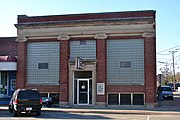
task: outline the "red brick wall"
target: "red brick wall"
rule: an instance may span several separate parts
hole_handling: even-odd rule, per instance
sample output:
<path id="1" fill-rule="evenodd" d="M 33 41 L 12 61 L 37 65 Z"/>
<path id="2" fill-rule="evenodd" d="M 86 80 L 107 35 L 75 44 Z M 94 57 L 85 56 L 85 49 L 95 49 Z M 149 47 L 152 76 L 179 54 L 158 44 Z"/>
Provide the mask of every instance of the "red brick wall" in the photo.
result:
<path id="1" fill-rule="evenodd" d="M 146 97 L 145 101 L 148 103 L 153 103 L 157 100 L 155 99 L 156 97 L 156 43 L 155 39 L 151 37 L 147 37 L 146 39 L 145 37 L 144 43 L 145 53 L 144 57 L 145 55 L 145 89 Z"/>
<path id="2" fill-rule="evenodd" d="M 69 41 L 67 40 L 62 40 L 60 44 L 60 89 L 59 87 L 60 91 L 60 102 L 68 102 L 68 95 L 69 97 L 68 90 L 68 86 L 69 82 L 68 84 L 69 79 L 68 77 L 69 73 L 68 68 L 69 52 Z"/>
<path id="3" fill-rule="evenodd" d="M 27 77 L 26 78 L 27 71 L 26 73 L 27 69 L 27 49 L 26 44 L 25 42 L 22 42 L 18 43 L 18 58 L 17 65 L 18 63 L 17 67 L 18 66 L 17 70 L 16 81 L 16 89 L 21 88 L 25 88 Z"/>
<path id="4" fill-rule="evenodd" d="M 38 22 L 53 21 L 57 21 L 62 20 L 60 21 L 76 20 L 94 19 L 111 18 L 126 18 L 131 17 L 129 18 L 136 17 L 145 17 L 154 16 L 154 12 L 156 11 L 151 11 L 151 10 L 149 11 L 135 11 L 121 12 L 117 12 L 101 13 L 97 13 L 83 14 L 79 14 L 63 15 L 41 16 L 32 17 L 24 16 L 19 16 L 18 19 L 18 23 L 29 22 Z"/>
<path id="5" fill-rule="evenodd" d="M 106 73 L 106 40 L 97 40 L 96 45 L 97 62 L 97 83 L 105 83 L 105 87 L 106 89 L 106 84 L 107 80 L 106 75 L 107 71 Z M 96 99 L 97 97 L 97 100 L 95 101 L 100 102 L 106 102 L 106 94 L 104 95 L 97 95 Z"/>
<path id="6" fill-rule="evenodd" d="M 145 89 L 144 85 L 108 85 L 107 87 L 107 91 L 110 92 L 115 92 L 119 93 L 122 92 L 120 93 L 127 92 L 131 93 L 136 92 L 142 92 L 143 94 L 144 90 L 144 87 Z"/>
<path id="7" fill-rule="evenodd" d="M 38 89 L 38 91 L 45 93 L 59 93 L 59 85 L 27 85 L 26 88 L 31 89 Z"/>
<path id="8" fill-rule="evenodd" d="M 17 56 L 17 48 L 18 50 L 17 42 L 15 42 L 16 37 L 2 37 L 4 38 L 0 38 L 0 55 L 3 56 L 9 55 L 16 56 Z"/>

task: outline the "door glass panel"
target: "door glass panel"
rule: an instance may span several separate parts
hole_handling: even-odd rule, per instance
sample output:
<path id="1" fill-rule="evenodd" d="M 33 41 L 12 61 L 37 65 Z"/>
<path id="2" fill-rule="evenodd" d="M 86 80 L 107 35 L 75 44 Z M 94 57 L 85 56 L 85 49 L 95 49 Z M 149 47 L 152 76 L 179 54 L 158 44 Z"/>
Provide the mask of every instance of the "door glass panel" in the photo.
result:
<path id="1" fill-rule="evenodd" d="M 88 81 L 79 81 L 79 103 L 87 104 L 88 102 Z"/>

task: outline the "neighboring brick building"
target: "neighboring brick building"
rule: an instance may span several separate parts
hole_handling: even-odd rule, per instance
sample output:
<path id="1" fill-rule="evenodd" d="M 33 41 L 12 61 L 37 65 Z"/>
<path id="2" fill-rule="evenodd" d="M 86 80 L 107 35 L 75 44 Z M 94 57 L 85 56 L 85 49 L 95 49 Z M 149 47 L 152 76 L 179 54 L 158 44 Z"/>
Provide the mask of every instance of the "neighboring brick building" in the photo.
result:
<path id="1" fill-rule="evenodd" d="M 65 15 L 39 16 L 30 17 L 25 15 L 18 15 L 18 23 L 15 25 L 18 31 L 18 35 L 16 40 L 18 43 L 18 60 L 17 83 L 17 88 L 37 88 L 41 93 L 43 97 L 52 97 L 55 104 L 58 103 L 62 106 L 66 105 L 75 106 L 88 106 L 99 107 L 97 106 L 120 107 L 126 105 L 136 106 L 137 105 L 142 105 L 148 107 L 153 107 L 156 100 L 156 58 L 155 11 L 151 10 L 147 11 L 113 12 L 105 13 L 75 14 Z M 77 67 L 80 63 L 79 70 Z M 81 61 L 83 64 L 81 67 Z"/>
<path id="2" fill-rule="evenodd" d="M 15 42 L 16 37 L 0 37 L 0 104 L 6 104 L 8 103 L 11 96 L 15 89 L 17 65 L 17 58 L 16 60 L 17 54 L 17 42 Z"/>

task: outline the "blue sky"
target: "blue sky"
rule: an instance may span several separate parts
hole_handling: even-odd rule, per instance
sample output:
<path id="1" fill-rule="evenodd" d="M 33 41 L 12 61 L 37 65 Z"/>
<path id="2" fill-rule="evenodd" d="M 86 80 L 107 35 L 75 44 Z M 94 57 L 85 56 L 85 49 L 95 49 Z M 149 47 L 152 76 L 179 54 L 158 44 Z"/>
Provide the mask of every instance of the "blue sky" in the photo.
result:
<path id="1" fill-rule="evenodd" d="M 157 44 L 156 48 L 157 52 L 157 61 L 165 62 L 169 62 L 169 67 L 171 70 L 172 66 L 171 64 L 172 62 L 171 56 L 168 50 L 173 50 L 180 47 L 180 0 L 2 0 L 0 6 L 0 11 L 1 15 L 0 24 L 0 37 L 5 37 L 16 36 L 17 31 L 14 26 L 17 22 L 17 15 L 21 15 L 25 14 L 29 16 L 33 16 L 54 15 L 84 13 L 108 12 L 128 11 L 147 10 L 156 10 L 156 30 Z M 175 53 L 175 63 L 177 71 L 179 70 L 180 62 L 180 50 Z M 164 67 L 164 64 L 157 63 L 157 67 Z M 164 55 L 168 53 L 170 55 Z"/>

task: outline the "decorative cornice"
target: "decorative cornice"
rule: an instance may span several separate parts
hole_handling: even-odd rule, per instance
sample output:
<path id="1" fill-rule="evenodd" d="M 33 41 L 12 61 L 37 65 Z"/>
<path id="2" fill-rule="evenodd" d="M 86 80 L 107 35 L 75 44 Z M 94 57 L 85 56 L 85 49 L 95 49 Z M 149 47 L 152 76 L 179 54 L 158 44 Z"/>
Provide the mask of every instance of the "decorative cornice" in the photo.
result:
<path id="1" fill-rule="evenodd" d="M 62 34 L 58 35 L 57 39 L 60 40 L 69 40 L 70 38 L 70 36 L 66 34 Z"/>
<path id="2" fill-rule="evenodd" d="M 153 25 L 151 24 L 145 24 L 141 25 L 138 24 L 134 25 L 120 25 L 102 26 L 85 26 L 71 27 L 55 28 L 51 28 L 33 29 L 26 29 L 18 30 L 18 36 L 22 36 L 33 37 L 57 36 L 61 33 L 61 34 L 74 36 L 75 35 L 93 35 L 97 33 L 105 33 L 109 35 L 110 34 L 116 33 L 117 34 L 122 34 L 127 33 L 125 34 L 138 33 L 142 33 L 146 31 L 149 32 L 153 32 L 154 30 Z"/>
<path id="3" fill-rule="evenodd" d="M 17 37 L 15 41 L 18 42 L 26 42 L 27 40 L 27 38 L 25 37 Z"/>
<path id="4" fill-rule="evenodd" d="M 144 32 L 143 34 L 142 32 L 142 37 L 155 37 L 155 33 L 151 32 Z"/>
<path id="5" fill-rule="evenodd" d="M 107 34 L 105 33 L 98 33 L 94 35 L 94 39 L 106 39 L 107 38 Z"/>

